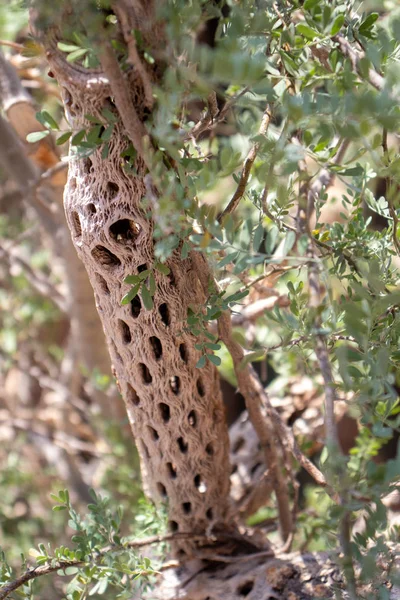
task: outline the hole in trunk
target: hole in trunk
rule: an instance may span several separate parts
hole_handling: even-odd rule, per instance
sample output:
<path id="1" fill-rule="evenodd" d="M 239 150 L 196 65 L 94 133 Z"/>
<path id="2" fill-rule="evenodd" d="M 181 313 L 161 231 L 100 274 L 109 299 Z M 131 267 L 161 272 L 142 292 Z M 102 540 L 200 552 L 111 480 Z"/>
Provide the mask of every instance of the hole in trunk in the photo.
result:
<path id="1" fill-rule="evenodd" d="M 245 443 L 245 442 L 244 438 L 239 438 L 234 444 L 232 448 L 232 451 L 234 454 L 238 452 L 244 447 Z"/>
<path id="2" fill-rule="evenodd" d="M 92 203 L 88 203 L 86 207 L 88 213 L 91 214 L 96 214 L 97 210 L 94 204 Z"/>
<path id="3" fill-rule="evenodd" d="M 170 407 L 165 403 L 159 403 L 158 408 L 159 406 L 159 411 L 162 419 L 166 424 L 170 419 Z"/>
<path id="4" fill-rule="evenodd" d="M 109 228 L 109 232 L 111 237 L 115 240 L 119 242 L 125 242 L 135 240 L 139 233 L 139 227 L 134 221 L 127 219 L 121 219 L 112 224 Z"/>
<path id="5" fill-rule="evenodd" d="M 176 286 L 176 282 L 174 273 L 172 268 L 170 266 L 170 271 L 168 275 L 168 278 L 171 286 L 174 287 Z"/>
<path id="6" fill-rule="evenodd" d="M 109 295 L 110 293 L 106 280 L 99 273 L 95 273 L 95 278 L 100 288 L 103 293 Z"/>
<path id="7" fill-rule="evenodd" d="M 231 471 L 231 475 L 237 472 L 238 468 L 238 466 L 239 465 L 236 464 L 232 465 Z"/>
<path id="8" fill-rule="evenodd" d="M 128 325 L 122 320 L 118 320 L 118 326 L 121 337 L 122 340 L 124 344 L 128 344 L 130 343 L 132 339 L 130 330 Z"/>
<path id="9" fill-rule="evenodd" d="M 251 475 L 254 475 L 261 465 L 261 463 L 257 462 L 259 463 L 257 463 L 252 467 L 250 471 Z"/>
<path id="10" fill-rule="evenodd" d="M 184 441 L 183 437 L 179 437 L 177 441 L 179 448 L 182 453 L 186 453 L 188 449 L 188 444 Z"/>
<path id="11" fill-rule="evenodd" d="M 92 166 L 92 162 L 90 158 L 87 157 L 82 160 L 83 169 L 86 174 L 89 174 L 91 171 Z"/>
<path id="12" fill-rule="evenodd" d="M 160 359 L 162 355 L 162 345 L 160 339 L 155 336 L 153 336 L 148 339 L 150 339 L 150 343 L 152 347 L 153 353 L 156 360 Z"/>
<path id="13" fill-rule="evenodd" d="M 202 397 L 204 397 L 205 393 L 204 386 L 201 377 L 199 377 L 196 384 L 198 393 Z"/>
<path id="14" fill-rule="evenodd" d="M 191 504 L 190 502 L 186 502 L 182 504 L 182 508 L 184 513 L 186 514 L 190 514 L 191 512 Z"/>
<path id="15" fill-rule="evenodd" d="M 138 273 L 140 273 L 146 270 L 147 270 L 147 264 L 142 264 L 140 265 L 139 265 L 137 269 L 138 271 Z"/>
<path id="16" fill-rule="evenodd" d="M 208 508 L 206 512 L 206 516 L 208 520 L 213 520 L 213 512 L 212 508 Z"/>
<path id="17" fill-rule="evenodd" d="M 179 527 L 178 523 L 175 521 L 171 520 L 170 522 L 169 520 L 169 528 L 172 533 L 173 531 L 173 533 L 178 531 Z"/>
<path id="18" fill-rule="evenodd" d="M 202 479 L 200 474 L 197 474 L 194 478 L 194 484 L 197 489 L 200 493 L 205 493 L 207 489 L 207 487 L 205 483 Z"/>
<path id="19" fill-rule="evenodd" d="M 184 363 L 187 363 L 188 361 L 187 349 L 185 344 L 183 342 L 179 347 L 179 351 L 181 358 Z"/>
<path id="20" fill-rule="evenodd" d="M 205 449 L 206 453 L 210 456 L 214 455 L 214 451 L 212 443 L 208 443 Z"/>
<path id="21" fill-rule="evenodd" d="M 191 410 L 188 416 L 188 421 L 190 426 L 195 427 L 197 423 L 197 416 L 195 410 Z"/>
<path id="22" fill-rule="evenodd" d="M 146 384 L 150 384 L 152 381 L 152 377 L 150 372 L 147 366 L 143 363 L 139 363 L 139 367 L 141 371 L 143 382 Z"/>
<path id="23" fill-rule="evenodd" d="M 175 395 L 178 395 L 180 390 L 180 381 L 179 377 L 175 376 L 174 376 L 170 378 L 170 387 L 172 391 Z"/>
<path id="24" fill-rule="evenodd" d="M 177 476 L 177 472 L 172 463 L 168 462 L 166 466 L 167 466 L 168 473 L 170 477 L 170 478 L 175 479 Z"/>
<path id="25" fill-rule="evenodd" d="M 141 301 L 139 295 L 136 295 L 132 300 L 130 304 L 131 306 L 131 314 L 133 318 L 138 318 L 140 314 L 141 310 Z"/>
<path id="26" fill-rule="evenodd" d="M 95 261 L 101 265 L 106 268 L 114 268 L 119 267 L 121 263 L 119 258 L 108 249 L 103 246 L 99 245 L 92 249 L 91 253 Z"/>
<path id="27" fill-rule="evenodd" d="M 159 437 L 159 435 L 156 429 L 155 429 L 151 426 L 147 426 L 148 429 L 154 441 L 158 441 Z"/>
<path id="28" fill-rule="evenodd" d="M 74 238 L 75 237 L 80 237 L 82 234 L 82 230 L 79 216 L 77 212 L 73 211 L 71 214 L 71 224 L 73 231 Z"/>
<path id="29" fill-rule="evenodd" d="M 119 191 L 119 187 L 116 183 L 112 182 L 109 181 L 107 184 L 106 189 L 111 199 L 115 198 L 117 195 Z"/>
<path id="30" fill-rule="evenodd" d="M 157 482 L 157 488 L 159 493 L 161 497 L 166 498 L 167 496 L 167 492 L 166 488 L 161 482 Z"/>
<path id="31" fill-rule="evenodd" d="M 170 317 L 168 305 L 164 303 L 159 306 L 159 311 L 161 318 L 162 322 L 167 326 L 169 326 L 170 322 Z"/>
<path id="32" fill-rule="evenodd" d="M 247 596 L 252 590 L 254 586 L 254 582 L 249 580 L 250 581 L 248 581 L 241 585 L 237 588 L 237 591 L 240 596 Z"/>
<path id="33" fill-rule="evenodd" d="M 127 396 L 127 400 L 132 404 L 136 406 L 140 405 L 140 399 L 137 394 L 136 390 L 128 383 L 127 384 L 127 390 L 126 392 Z"/>

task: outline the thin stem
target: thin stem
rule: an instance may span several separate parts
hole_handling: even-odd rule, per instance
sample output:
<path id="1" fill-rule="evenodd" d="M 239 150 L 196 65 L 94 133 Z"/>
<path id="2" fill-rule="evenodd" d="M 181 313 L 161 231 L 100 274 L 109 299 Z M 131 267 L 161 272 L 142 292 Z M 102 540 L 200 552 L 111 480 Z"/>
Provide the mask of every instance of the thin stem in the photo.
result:
<path id="1" fill-rule="evenodd" d="M 252 168 L 260 147 L 260 142 L 256 142 L 250 150 L 245 160 L 239 182 L 236 190 L 228 205 L 221 214 L 217 220 L 221 223 L 225 217 L 235 211 L 245 192 Z M 265 135 L 271 120 L 271 113 L 270 108 L 268 105 L 264 112 L 258 134 L 261 135 Z"/>

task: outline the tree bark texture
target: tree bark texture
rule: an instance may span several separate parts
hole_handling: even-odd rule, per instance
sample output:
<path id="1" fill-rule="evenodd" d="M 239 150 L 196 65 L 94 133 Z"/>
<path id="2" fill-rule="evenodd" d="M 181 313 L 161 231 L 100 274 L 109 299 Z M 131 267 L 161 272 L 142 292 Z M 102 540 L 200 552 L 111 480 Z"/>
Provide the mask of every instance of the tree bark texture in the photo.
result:
<path id="1" fill-rule="evenodd" d="M 202 371 L 195 367 L 200 355 L 195 348 L 196 339 L 184 329 L 189 304 L 203 305 L 205 299 L 201 284 L 189 258 L 183 261 L 177 251 L 167 263 L 171 271 L 168 277 L 155 270 L 156 287 L 153 310 L 146 310 L 139 295 L 127 305 L 121 305 L 121 299 L 131 287 L 124 283 L 125 277 L 154 266 L 153 224 L 143 205 L 146 169 L 139 158 L 136 162 L 136 176 L 127 174 L 121 154 L 130 145 L 124 128 L 118 119 L 111 139 L 108 157 L 102 158 L 100 149 L 84 159 L 71 160 L 64 199 L 66 214 L 75 247 L 87 270 L 95 295 L 96 304 L 109 346 L 114 371 L 127 411 L 140 456 L 144 488 L 150 497 L 167 504 L 171 531 L 204 533 L 211 527 L 225 529 L 229 516 L 229 484 L 228 435 L 217 371 L 210 362 Z M 105 107 L 118 116 L 109 84 L 99 73 L 91 73 L 69 65 L 54 50 L 48 49 L 48 59 L 61 87 L 64 104 L 69 122 L 75 131 L 90 127 L 86 114 L 102 119 L 102 111 Z M 125 77 L 136 112 L 143 122 L 146 111 L 142 84 L 132 68 Z M 182 539 L 173 544 L 174 553 L 182 559 L 193 550 L 194 542 Z"/>

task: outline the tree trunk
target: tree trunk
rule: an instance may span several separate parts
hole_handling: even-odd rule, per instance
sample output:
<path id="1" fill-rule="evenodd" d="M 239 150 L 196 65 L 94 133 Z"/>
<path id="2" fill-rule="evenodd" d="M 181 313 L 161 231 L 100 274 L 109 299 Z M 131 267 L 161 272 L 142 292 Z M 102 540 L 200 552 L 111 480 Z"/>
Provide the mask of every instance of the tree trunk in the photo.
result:
<path id="1" fill-rule="evenodd" d="M 84 159 L 71 161 L 64 200 L 67 218 L 75 247 L 87 270 L 95 293 L 96 304 L 106 336 L 118 385 L 124 400 L 140 456 L 143 482 L 147 494 L 155 500 L 167 503 L 171 531 L 205 533 L 211 525 L 225 527 L 229 518 L 228 494 L 229 490 L 228 437 L 217 370 L 210 362 L 202 371 L 195 367 L 200 355 L 195 348 L 196 338 L 183 330 L 189 304 L 204 304 L 205 297 L 199 280 L 190 259 L 182 260 L 178 251 L 168 262 L 171 273 L 167 276 L 155 271 L 156 287 L 153 310 L 146 310 L 138 295 L 129 305 L 121 306 L 121 299 L 130 288 L 123 279 L 155 264 L 151 219 L 146 216 L 142 202 L 145 192 L 144 178 L 146 171 L 141 160 L 136 161 L 137 176 L 128 175 L 122 165 L 121 154 L 129 144 L 122 124 L 119 120 L 114 129 L 108 158 L 102 158 L 100 149 Z M 84 118 L 87 113 L 102 120 L 102 109 L 107 108 L 117 114 L 109 86 L 103 77 L 75 70 L 58 57 L 49 55 L 52 68 L 60 83 L 67 116 L 74 130 L 88 128 L 91 124 Z M 129 74 L 129 85 L 139 114 L 144 114 L 143 91 L 132 70 Z M 181 558 L 193 548 L 194 542 L 182 539 L 174 545 L 174 552 Z"/>

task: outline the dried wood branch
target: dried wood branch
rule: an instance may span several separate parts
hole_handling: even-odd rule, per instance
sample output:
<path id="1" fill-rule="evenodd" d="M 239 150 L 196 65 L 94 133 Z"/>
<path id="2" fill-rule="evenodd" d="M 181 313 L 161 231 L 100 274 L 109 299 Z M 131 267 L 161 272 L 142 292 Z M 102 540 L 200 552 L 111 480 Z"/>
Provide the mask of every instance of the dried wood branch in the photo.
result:
<path id="1" fill-rule="evenodd" d="M 132 33 L 136 28 L 135 18 L 132 13 L 133 9 L 131 5 L 125 0 L 117 0 L 119 1 L 114 3 L 114 9 L 120 22 L 125 40 L 128 50 L 128 61 L 137 71 L 142 81 L 144 94 L 148 108 L 151 109 L 154 103 L 151 80 L 141 59 L 138 52 L 135 38 Z"/>
<path id="2" fill-rule="evenodd" d="M 110 42 L 107 38 L 102 43 L 99 54 L 100 62 L 109 81 L 110 86 L 113 92 L 117 108 L 128 136 L 139 156 L 146 162 L 144 153 L 143 140 L 147 135 L 146 129 L 137 114 L 130 95 L 129 90 Z"/>
<path id="3" fill-rule="evenodd" d="M 245 355 L 240 344 L 233 339 L 232 335 L 230 315 L 225 312 L 218 321 L 218 329 L 220 338 L 225 344 L 232 358 L 239 388 L 245 400 L 250 419 L 257 434 L 265 456 L 265 461 L 268 466 L 277 500 L 281 532 L 283 539 L 287 540 L 293 530 L 293 521 L 290 506 L 290 497 L 287 476 L 281 469 L 284 449 L 279 447 L 279 441 L 272 426 L 272 422 L 269 418 L 265 406 L 261 403 L 260 391 L 256 389 L 260 384 L 256 381 L 254 371 L 250 366 L 243 368 L 242 362 Z"/>
<path id="4" fill-rule="evenodd" d="M 252 168 L 260 147 L 260 142 L 254 143 L 247 156 L 244 163 L 238 186 L 228 205 L 219 216 L 218 221 L 222 222 L 225 217 L 235 211 L 245 192 Z M 270 108 L 268 105 L 264 112 L 258 134 L 263 136 L 267 131 L 271 119 L 271 113 Z"/>

